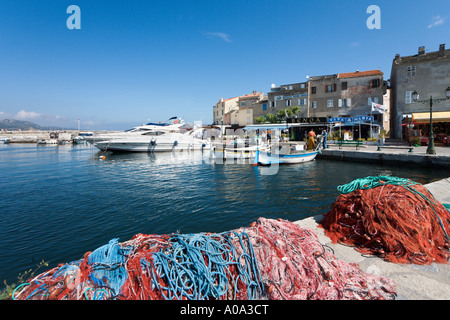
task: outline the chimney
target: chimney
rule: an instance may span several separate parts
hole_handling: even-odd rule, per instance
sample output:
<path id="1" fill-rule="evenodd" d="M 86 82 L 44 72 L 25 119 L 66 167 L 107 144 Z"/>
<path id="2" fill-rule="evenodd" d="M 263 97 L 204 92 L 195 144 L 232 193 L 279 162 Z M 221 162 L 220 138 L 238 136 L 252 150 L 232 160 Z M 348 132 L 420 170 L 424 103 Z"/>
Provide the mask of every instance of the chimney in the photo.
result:
<path id="1" fill-rule="evenodd" d="M 396 54 L 395 57 L 396 58 L 393 60 L 398 61 L 400 60 L 400 54 Z"/>
<path id="2" fill-rule="evenodd" d="M 425 54 L 425 46 L 420 46 L 418 50 L 418 54 L 420 55 Z"/>
<path id="3" fill-rule="evenodd" d="M 439 51 L 439 57 L 443 57 L 445 54 L 445 44 L 440 44 Z"/>

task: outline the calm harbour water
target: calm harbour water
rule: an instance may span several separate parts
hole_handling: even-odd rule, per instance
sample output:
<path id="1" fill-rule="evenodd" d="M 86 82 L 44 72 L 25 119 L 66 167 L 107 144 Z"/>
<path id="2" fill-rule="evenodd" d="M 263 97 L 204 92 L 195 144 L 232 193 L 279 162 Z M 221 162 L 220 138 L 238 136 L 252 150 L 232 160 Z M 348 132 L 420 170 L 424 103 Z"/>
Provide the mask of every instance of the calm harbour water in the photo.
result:
<path id="1" fill-rule="evenodd" d="M 248 225 L 260 217 L 286 219 L 292 221 L 327 212 L 338 195 L 336 187 L 358 178 L 382 174 L 408 178 L 424 184 L 450 176 L 450 172 L 401 166 L 393 166 L 322 160 L 297 165 L 281 166 L 275 175 L 266 175 L 252 165 L 231 163 L 219 164 L 209 160 L 207 153 L 202 156 L 198 154 L 122 154 L 102 153 L 88 145 L 40 146 L 32 144 L 0 145 L 0 279 L 13 284 L 18 274 L 44 260 L 50 263 L 49 268 L 61 263 L 80 259 L 85 252 L 94 250 L 116 237 L 122 243 L 138 233 L 151 234 L 214 232 L 222 232 Z"/>

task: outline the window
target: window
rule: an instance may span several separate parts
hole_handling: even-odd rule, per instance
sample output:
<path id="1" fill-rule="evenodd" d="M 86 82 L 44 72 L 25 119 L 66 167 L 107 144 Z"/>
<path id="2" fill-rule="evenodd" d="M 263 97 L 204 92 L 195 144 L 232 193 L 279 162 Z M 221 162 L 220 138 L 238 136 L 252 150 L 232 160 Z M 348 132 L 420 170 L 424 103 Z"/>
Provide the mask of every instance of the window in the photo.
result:
<path id="1" fill-rule="evenodd" d="M 158 136 L 163 135 L 167 132 L 159 131 L 149 131 L 151 132 L 147 132 L 142 135 Z"/>
<path id="2" fill-rule="evenodd" d="M 247 114 L 250 114 L 251 112 L 251 110 L 249 108 L 247 111 Z"/>
<path id="3" fill-rule="evenodd" d="M 327 107 L 333 107 L 334 104 L 332 98 L 331 100 L 327 100 Z"/>
<path id="4" fill-rule="evenodd" d="M 311 104 L 311 108 L 313 109 L 317 108 L 317 101 L 312 101 Z"/>
<path id="5" fill-rule="evenodd" d="M 298 99 L 298 105 L 304 106 L 305 104 L 306 106 L 306 99 L 305 98 L 302 98 Z"/>
<path id="6" fill-rule="evenodd" d="M 311 87 L 311 94 L 316 94 L 317 89 L 315 85 L 314 87 Z"/>
<path id="7" fill-rule="evenodd" d="M 373 103 L 378 103 L 378 97 L 369 97 L 368 100 L 368 105 L 371 106 L 373 101 Z"/>
<path id="8" fill-rule="evenodd" d="M 411 78 L 416 76 L 416 66 L 408 66 L 407 69 L 406 74 L 406 78 Z"/>
<path id="9" fill-rule="evenodd" d="M 300 88 L 304 89 L 305 88 L 305 84 L 303 82 L 300 86 Z"/>
<path id="10" fill-rule="evenodd" d="M 412 102 L 412 95 L 413 91 L 406 91 L 405 98 L 405 104 L 411 104 Z"/>
<path id="11" fill-rule="evenodd" d="M 287 100 L 286 101 L 286 105 L 287 107 L 291 106 L 291 100 L 289 99 Z"/>
<path id="12" fill-rule="evenodd" d="M 351 99 L 339 99 L 338 102 L 338 107 L 350 107 L 351 105 Z"/>
<path id="13" fill-rule="evenodd" d="M 240 104 L 242 108 L 243 107 L 245 106 L 245 102 L 241 102 Z"/>
<path id="14" fill-rule="evenodd" d="M 262 110 L 267 110 L 267 103 L 264 103 L 262 106 Z"/>
<path id="15" fill-rule="evenodd" d="M 276 107 L 276 101 L 270 101 L 270 107 L 272 108 Z"/>
<path id="16" fill-rule="evenodd" d="M 342 82 L 341 85 L 341 90 L 347 90 L 348 86 L 348 82 Z"/>
<path id="17" fill-rule="evenodd" d="M 330 85 L 326 85 L 325 89 L 326 93 L 333 92 L 337 91 L 336 90 L 336 84 L 332 84 Z"/>
<path id="18" fill-rule="evenodd" d="M 380 79 L 372 79 L 370 83 L 370 87 L 372 88 L 376 88 L 380 87 Z"/>

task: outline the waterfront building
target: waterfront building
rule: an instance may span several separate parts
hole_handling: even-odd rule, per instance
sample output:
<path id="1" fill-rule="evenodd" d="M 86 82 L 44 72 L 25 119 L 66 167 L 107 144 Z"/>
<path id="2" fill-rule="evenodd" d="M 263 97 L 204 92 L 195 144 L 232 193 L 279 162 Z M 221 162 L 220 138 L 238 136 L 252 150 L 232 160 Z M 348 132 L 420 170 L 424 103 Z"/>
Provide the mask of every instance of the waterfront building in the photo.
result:
<path id="1" fill-rule="evenodd" d="M 373 117 L 373 121 L 366 121 L 367 125 L 363 127 L 346 123 L 346 128 L 352 131 L 355 138 L 370 138 L 372 130 L 372 125 L 382 128 L 388 123 L 384 116 L 385 111 L 382 113 L 373 109 L 372 104 L 383 105 L 388 97 L 387 92 L 387 84 L 383 78 L 383 73 L 379 70 L 370 70 L 311 77 L 309 80 L 309 88 L 310 104 L 308 117 L 316 117 L 329 119 L 336 118 Z"/>
<path id="2" fill-rule="evenodd" d="M 259 102 L 264 96 L 264 94 L 254 90 L 251 94 L 247 94 L 240 96 L 226 99 L 220 98 L 219 102 L 213 107 L 213 124 L 223 126 L 228 126 L 241 127 L 253 123 L 253 108 L 254 104 Z"/>
<path id="3" fill-rule="evenodd" d="M 223 99 L 222 96 L 213 108 L 213 124 L 218 125 L 225 125 L 225 115 L 229 113 L 233 108 L 237 108 L 237 102 L 239 98 L 240 97 L 236 97 L 225 99 Z"/>
<path id="4" fill-rule="evenodd" d="M 259 118 L 267 114 L 268 110 L 269 103 L 268 101 L 268 97 L 265 93 L 262 98 L 259 100 L 253 103 L 252 108 L 252 113 L 253 117 L 252 121 L 254 124 L 257 123 L 256 117 L 257 118 Z"/>
<path id="5" fill-rule="evenodd" d="M 274 114 L 281 110 L 286 109 L 293 107 L 299 107 L 299 111 L 297 115 L 300 117 L 306 117 L 308 112 L 308 82 L 302 82 L 300 83 L 296 83 L 277 86 L 274 84 L 272 84 L 270 91 L 267 96 L 268 103 L 266 115 L 267 113 Z"/>
<path id="6" fill-rule="evenodd" d="M 428 137 L 430 117 L 430 107 L 429 103 L 414 103 L 412 95 L 415 90 L 420 94 L 420 100 L 430 99 L 431 95 L 434 99 L 441 98 L 445 98 L 445 91 L 450 85 L 450 50 L 445 50 L 445 44 L 441 44 L 438 51 L 426 52 L 425 47 L 420 46 L 416 55 L 402 56 L 398 53 L 393 60 L 391 74 L 390 83 L 392 88 L 391 111 L 391 129 L 393 138 L 401 139 L 408 141 L 410 137 L 420 135 Z M 450 135 L 450 100 L 440 102 L 433 104 L 433 126 L 436 137 L 435 142 L 439 143 L 442 138 Z"/>
<path id="7" fill-rule="evenodd" d="M 298 107 L 298 113 L 289 117 L 286 122 L 290 124 L 290 136 L 296 139 L 302 139 L 305 133 L 313 126 L 318 133 L 334 125 L 327 120 L 331 118 L 373 117 L 373 121 L 366 121 L 366 125 L 346 123 L 345 127 L 353 132 L 355 137 L 367 138 L 374 135 L 381 127 L 389 132 L 389 107 L 390 91 L 384 78 L 384 74 L 379 70 L 370 70 L 319 76 L 309 77 L 308 81 L 277 86 L 273 84 L 267 95 L 255 91 L 251 94 L 219 101 L 214 108 L 214 123 L 220 125 L 239 127 L 257 123 L 257 118 L 265 117 L 270 114 L 275 115 L 280 111 L 294 107 Z M 383 113 L 372 108 L 372 104 L 381 105 L 387 108 Z"/>

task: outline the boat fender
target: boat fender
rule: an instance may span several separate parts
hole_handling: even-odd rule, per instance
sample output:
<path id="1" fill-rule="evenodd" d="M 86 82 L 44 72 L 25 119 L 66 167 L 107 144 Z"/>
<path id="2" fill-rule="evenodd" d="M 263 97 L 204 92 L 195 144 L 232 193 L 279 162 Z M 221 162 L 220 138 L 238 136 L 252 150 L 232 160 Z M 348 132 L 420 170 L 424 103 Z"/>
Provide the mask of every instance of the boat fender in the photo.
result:
<path id="1" fill-rule="evenodd" d="M 177 146 L 178 145 L 178 141 L 174 141 L 174 146 Z"/>
<path id="2" fill-rule="evenodd" d="M 156 140 L 153 138 L 152 138 L 150 143 L 151 143 L 152 146 L 156 146 Z"/>

